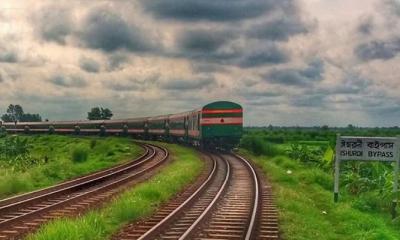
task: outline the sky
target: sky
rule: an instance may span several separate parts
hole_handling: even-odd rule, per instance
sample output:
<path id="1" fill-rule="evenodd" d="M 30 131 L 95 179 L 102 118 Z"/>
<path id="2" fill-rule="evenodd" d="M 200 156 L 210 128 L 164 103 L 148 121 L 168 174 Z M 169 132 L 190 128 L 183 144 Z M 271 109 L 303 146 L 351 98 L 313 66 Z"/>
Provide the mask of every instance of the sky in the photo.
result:
<path id="1" fill-rule="evenodd" d="M 75 1 L 1 0 L 0 5 L 0 112 L 4 112 L 9 104 L 21 104 L 26 112 L 37 113 L 51 120 L 64 120 L 85 119 L 91 107 L 100 106 L 111 108 L 116 118 L 151 116 L 192 110 L 213 101 L 226 100 L 237 102 L 244 107 L 245 126 L 279 125 L 284 126 L 313 126 L 317 125 L 344 126 L 351 124 L 359 126 L 400 126 L 400 0 L 234 0 L 155 0 Z"/>

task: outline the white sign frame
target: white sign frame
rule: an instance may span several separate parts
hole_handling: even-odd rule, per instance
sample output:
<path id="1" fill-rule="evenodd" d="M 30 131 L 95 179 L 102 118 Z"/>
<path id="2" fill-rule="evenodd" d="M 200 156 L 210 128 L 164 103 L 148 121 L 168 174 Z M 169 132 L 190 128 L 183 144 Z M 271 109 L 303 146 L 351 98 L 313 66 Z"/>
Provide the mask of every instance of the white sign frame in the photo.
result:
<path id="1" fill-rule="evenodd" d="M 392 217 L 396 218 L 396 213 L 395 209 L 398 201 L 398 178 L 400 166 L 400 137 L 371 137 L 341 136 L 337 134 L 336 144 L 334 172 L 334 202 L 338 202 L 339 190 L 339 185 L 340 165 L 341 161 L 368 161 L 391 162 L 395 162 L 394 171 L 394 179 L 393 188 L 394 198 L 392 202 Z"/>

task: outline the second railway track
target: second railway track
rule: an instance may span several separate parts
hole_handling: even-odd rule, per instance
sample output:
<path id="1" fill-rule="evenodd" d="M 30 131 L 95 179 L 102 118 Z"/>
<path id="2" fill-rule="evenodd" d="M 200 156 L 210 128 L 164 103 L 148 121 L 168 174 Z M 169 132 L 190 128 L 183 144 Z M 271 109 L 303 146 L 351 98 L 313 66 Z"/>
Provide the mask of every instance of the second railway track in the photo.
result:
<path id="1" fill-rule="evenodd" d="M 169 155 L 167 150 L 153 145 L 144 144 L 145 152 L 142 156 L 135 160 L 106 170 L 101 171 L 82 177 L 48 188 L 14 197 L 0 201 L 0 239 L 19 239 L 28 232 L 32 231 L 49 220 L 62 216 L 68 216 L 76 214 L 96 204 L 100 204 L 136 181 L 141 177 L 147 174 L 152 170 L 156 168 L 167 159 Z"/>
<path id="2" fill-rule="evenodd" d="M 269 186 L 264 185 L 264 181 L 259 179 L 255 170 L 246 159 L 236 155 L 220 153 L 208 154 L 213 166 L 209 169 L 207 177 L 203 177 L 201 184 L 197 183 L 195 188 L 191 188 L 162 208 L 152 217 L 145 221 L 128 226 L 121 230 L 113 239 L 123 240 L 134 239 L 146 240 L 155 239 L 253 239 L 280 239 L 277 224 L 277 213 L 274 205 Z"/>

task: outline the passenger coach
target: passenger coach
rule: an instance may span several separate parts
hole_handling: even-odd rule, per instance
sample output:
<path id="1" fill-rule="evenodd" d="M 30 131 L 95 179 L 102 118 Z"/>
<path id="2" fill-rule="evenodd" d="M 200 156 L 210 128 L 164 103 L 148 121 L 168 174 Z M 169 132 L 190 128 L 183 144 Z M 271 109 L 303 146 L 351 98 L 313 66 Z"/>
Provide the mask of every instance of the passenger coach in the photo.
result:
<path id="1" fill-rule="evenodd" d="M 7 132 L 16 133 L 59 133 L 82 134 L 97 134 L 104 135 L 108 134 L 125 135 L 131 135 L 137 138 L 180 142 L 207 147 L 219 147 L 230 148 L 238 144 L 242 135 L 243 123 L 243 109 L 239 104 L 227 101 L 218 101 L 206 105 L 201 108 L 191 111 L 175 114 L 165 115 L 153 117 L 112 120 L 78 121 L 28 122 L 6 123 L 1 123 L 1 128 Z"/>

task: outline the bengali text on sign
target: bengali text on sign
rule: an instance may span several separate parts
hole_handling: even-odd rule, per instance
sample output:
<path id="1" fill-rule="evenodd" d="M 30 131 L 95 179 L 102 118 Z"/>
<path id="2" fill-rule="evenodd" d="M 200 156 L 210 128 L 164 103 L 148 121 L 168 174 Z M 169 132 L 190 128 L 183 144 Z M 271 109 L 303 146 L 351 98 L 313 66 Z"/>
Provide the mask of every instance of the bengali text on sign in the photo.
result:
<path id="1" fill-rule="evenodd" d="M 398 161 L 398 147 L 397 138 L 385 137 L 387 138 L 378 138 L 356 137 L 339 137 L 337 144 L 337 157 L 341 160 L 361 160 L 394 161 Z"/>

